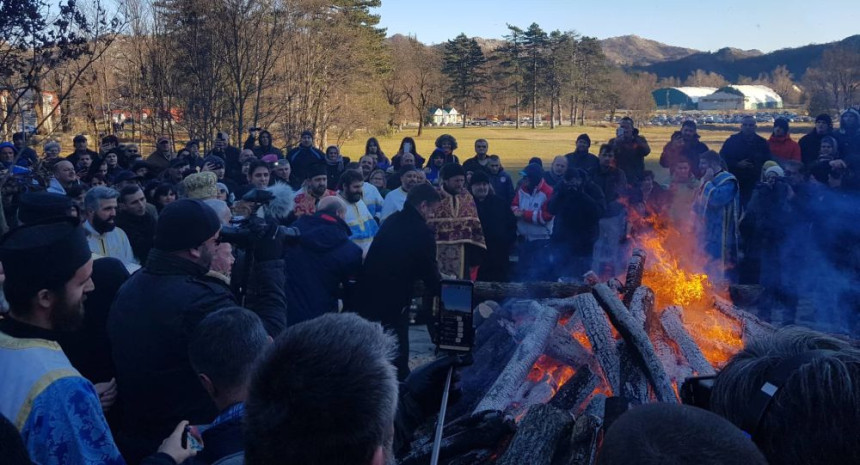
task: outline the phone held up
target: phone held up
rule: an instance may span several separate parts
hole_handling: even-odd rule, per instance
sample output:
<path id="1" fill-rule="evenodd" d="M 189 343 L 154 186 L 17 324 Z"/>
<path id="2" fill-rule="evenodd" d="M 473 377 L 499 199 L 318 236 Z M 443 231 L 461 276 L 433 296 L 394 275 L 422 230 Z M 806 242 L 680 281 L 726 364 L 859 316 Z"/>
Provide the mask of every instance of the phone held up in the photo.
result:
<path id="1" fill-rule="evenodd" d="M 190 447 L 192 449 L 199 452 L 203 450 L 203 446 L 199 439 L 199 434 L 196 430 L 195 426 L 187 425 L 189 426 L 185 426 L 181 439 L 181 445 L 183 449 Z"/>
<path id="2" fill-rule="evenodd" d="M 473 348 L 475 331 L 473 319 L 473 292 L 474 284 L 467 280 L 442 280 L 439 307 L 436 320 L 437 333 L 435 342 L 439 351 L 458 353 L 470 352 Z"/>

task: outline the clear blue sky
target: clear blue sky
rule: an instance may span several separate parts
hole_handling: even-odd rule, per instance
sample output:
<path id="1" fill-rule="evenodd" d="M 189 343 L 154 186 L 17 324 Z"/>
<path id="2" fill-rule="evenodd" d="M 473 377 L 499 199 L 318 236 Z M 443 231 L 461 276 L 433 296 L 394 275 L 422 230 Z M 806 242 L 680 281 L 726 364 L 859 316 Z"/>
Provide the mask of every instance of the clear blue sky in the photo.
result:
<path id="1" fill-rule="evenodd" d="M 745 1 L 731 0 L 705 1 L 701 0 L 665 0 L 659 1 L 597 0 L 382 0 L 382 6 L 374 11 L 381 16 L 381 26 L 386 27 L 389 36 L 397 33 L 414 35 L 423 43 L 439 43 L 452 38 L 462 32 L 471 37 L 500 38 L 507 33 L 506 23 L 525 28 L 535 21 L 545 30 L 574 30 L 581 34 L 601 38 L 632 34 L 672 45 L 714 51 L 727 46 L 745 49 L 757 49 L 767 52 L 782 48 L 835 41 L 860 32 L 860 3 L 856 0 L 749 0 Z"/>

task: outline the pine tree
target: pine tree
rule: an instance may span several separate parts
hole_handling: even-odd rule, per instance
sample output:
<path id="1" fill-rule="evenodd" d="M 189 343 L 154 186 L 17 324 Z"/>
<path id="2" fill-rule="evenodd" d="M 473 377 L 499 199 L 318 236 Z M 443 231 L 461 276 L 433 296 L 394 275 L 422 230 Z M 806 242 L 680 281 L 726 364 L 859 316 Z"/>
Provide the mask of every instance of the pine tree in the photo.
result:
<path id="1" fill-rule="evenodd" d="M 487 60 L 476 40 L 462 33 L 454 39 L 448 41 L 444 46 L 443 71 L 449 80 L 448 94 L 461 105 L 461 112 L 463 119 L 463 127 L 465 127 L 469 104 L 482 98 L 482 86 L 487 82 L 487 73 L 485 67 Z"/>

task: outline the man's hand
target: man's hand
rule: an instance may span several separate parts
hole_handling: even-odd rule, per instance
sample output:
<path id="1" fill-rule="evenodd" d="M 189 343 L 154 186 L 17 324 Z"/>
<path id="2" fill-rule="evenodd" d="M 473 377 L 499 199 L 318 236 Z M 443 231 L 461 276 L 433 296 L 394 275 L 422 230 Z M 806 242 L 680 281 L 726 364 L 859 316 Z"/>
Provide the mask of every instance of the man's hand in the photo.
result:
<path id="1" fill-rule="evenodd" d="M 95 389 L 99 397 L 100 403 L 104 412 L 108 412 L 111 407 L 115 403 L 118 391 L 115 378 L 113 378 L 108 382 L 94 384 Z"/>
<path id="2" fill-rule="evenodd" d="M 196 455 L 197 452 L 187 444 L 183 449 L 182 444 L 182 437 L 185 427 L 190 423 L 187 421 L 182 421 L 177 426 L 170 436 L 164 439 L 158 449 L 158 452 L 164 453 L 171 457 L 177 464 L 180 464 L 189 458 Z M 202 445 L 202 439 L 196 438 L 201 443 Z"/>
<path id="3" fill-rule="evenodd" d="M 203 171 L 215 171 L 215 165 L 209 162 L 207 162 L 203 165 L 202 170 Z"/>
<path id="4" fill-rule="evenodd" d="M 410 373 L 404 383 L 404 389 L 420 407 L 426 416 L 438 411 L 441 401 L 448 369 L 454 367 L 466 366 L 472 363 L 471 353 L 464 355 L 450 355 L 420 367 Z M 449 394 L 449 404 L 455 404 L 462 394 L 457 383 L 459 376 L 455 368 L 452 380 L 452 385 Z"/>

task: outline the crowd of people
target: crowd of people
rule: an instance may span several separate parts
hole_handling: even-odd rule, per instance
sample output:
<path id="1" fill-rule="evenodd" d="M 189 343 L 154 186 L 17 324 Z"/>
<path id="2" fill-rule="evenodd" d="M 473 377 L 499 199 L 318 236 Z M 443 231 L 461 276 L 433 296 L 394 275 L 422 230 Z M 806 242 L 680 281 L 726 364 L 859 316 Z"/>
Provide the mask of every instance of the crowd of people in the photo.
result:
<path id="1" fill-rule="evenodd" d="M 571 153 L 556 156 L 547 166 L 536 156 L 513 177 L 485 139 L 474 140 L 474 155 L 459 157 L 457 139 L 445 133 L 426 158 L 418 153 L 415 140 L 406 136 L 390 159 L 375 138 L 368 139 L 364 153 L 352 161 L 334 145 L 320 151 L 308 130 L 294 149 L 278 150 L 269 132 L 252 129 L 241 150 L 218 132 L 206 154 L 195 140 L 176 152 L 170 138 L 158 138 L 154 153 L 143 158 L 137 146 L 104 136 L 97 152 L 89 149 L 86 136 L 74 138 L 75 151 L 62 158 L 59 144 L 48 141 L 40 158 L 21 134 L 0 145 L 0 160 L 5 166 L 0 262 L 5 270 L 5 312 L 0 320 L 0 411 L 16 434 L 5 435 L 36 463 L 220 463 L 387 464 L 408 445 L 411 432 L 438 409 L 445 371 L 463 361 L 450 356 L 410 372 L 409 331 L 412 310 L 427 316 L 442 278 L 489 281 L 578 280 L 590 269 L 607 278 L 623 274 L 635 217 L 664 221 L 697 240 L 713 281 L 761 284 L 764 290 L 758 306 L 764 319 L 780 306 L 783 324 L 793 323 L 798 301 L 808 294 L 829 304 L 833 332 L 855 333 L 860 309 L 860 248 L 856 247 L 860 186 L 860 113 L 849 108 L 835 129 L 828 114 L 818 116 L 814 129 L 795 143 L 787 120 L 776 120 L 769 140 L 759 136 L 752 116 L 717 151 L 700 142 L 695 122 L 686 121 L 662 151 L 658 162 L 671 173 L 665 187 L 644 164 L 652 149 L 631 118 L 621 118 L 616 135 L 593 154 L 590 135 L 579 135 Z M 825 371 L 850 393 L 829 392 L 848 425 L 860 418 L 856 350 L 833 339 L 789 331 L 737 355 L 715 387 L 713 411 L 749 433 L 770 463 L 852 463 L 816 460 L 813 446 L 793 445 L 800 462 L 781 449 L 792 436 L 783 423 L 818 425 L 795 411 L 812 400 L 811 384 L 781 380 L 796 403 L 776 406 L 750 430 L 745 413 L 756 389 L 775 375 L 769 371 L 780 357 L 788 358 L 787 373 Z M 702 423 L 716 419 L 697 413 L 656 411 L 651 414 Z M 740 434 L 722 445 L 751 453 L 750 463 L 764 463 Z M 650 421 L 645 411 L 617 428 Z M 837 445 L 832 450 L 857 459 L 860 452 Z M 414 284 L 423 280 L 424 299 L 414 300 Z M 819 429 L 821 442 L 835 425 Z M 767 344 L 785 346 L 778 355 Z"/>

